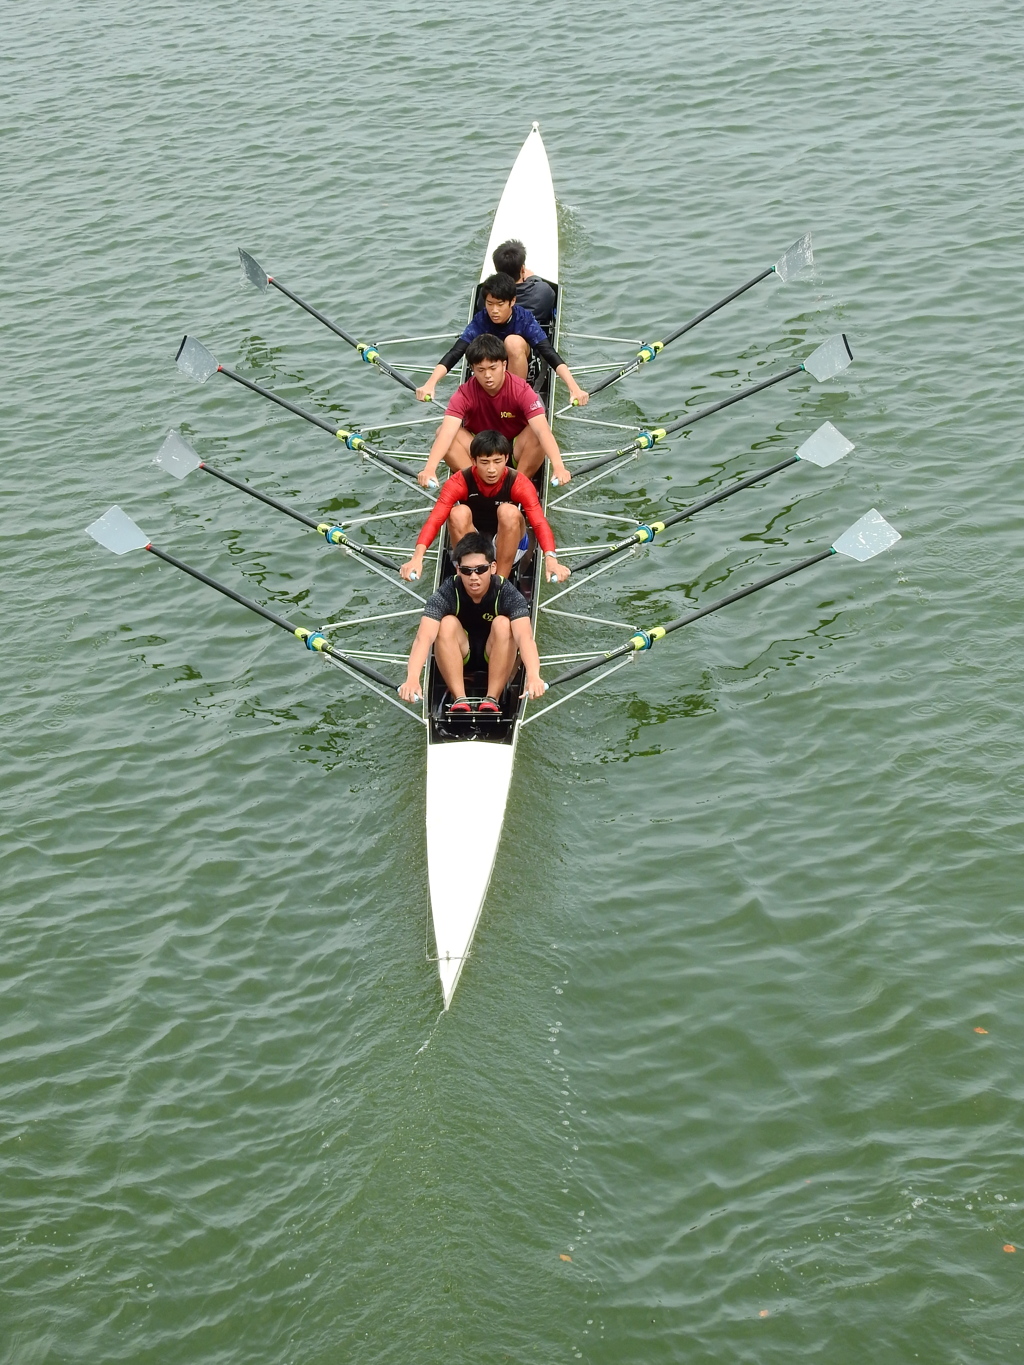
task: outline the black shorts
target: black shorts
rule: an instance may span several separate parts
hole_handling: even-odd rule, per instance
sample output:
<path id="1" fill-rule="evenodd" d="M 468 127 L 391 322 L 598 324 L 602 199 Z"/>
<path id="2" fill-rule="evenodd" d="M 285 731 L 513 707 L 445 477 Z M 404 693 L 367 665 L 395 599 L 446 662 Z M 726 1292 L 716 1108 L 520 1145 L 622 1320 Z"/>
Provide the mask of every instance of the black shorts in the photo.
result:
<path id="1" fill-rule="evenodd" d="M 464 669 L 475 671 L 486 669 L 489 661 L 486 649 L 488 636 L 473 637 L 469 636 L 469 651 L 463 658 Z"/>

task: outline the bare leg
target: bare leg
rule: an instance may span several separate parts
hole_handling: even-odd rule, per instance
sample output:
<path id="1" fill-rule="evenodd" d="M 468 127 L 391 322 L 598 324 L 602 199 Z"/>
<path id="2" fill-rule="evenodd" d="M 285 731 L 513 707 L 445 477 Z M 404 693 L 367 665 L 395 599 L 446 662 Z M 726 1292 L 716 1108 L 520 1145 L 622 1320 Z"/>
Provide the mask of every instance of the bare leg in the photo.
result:
<path id="1" fill-rule="evenodd" d="M 513 374 L 523 379 L 527 379 L 530 354 L 530 347 L 523 337 L 516 335 L 510 335 L 505 340 L 505 346 L 508 359 L 508 371 Z"/>
<path id="2" fill-rule="evenodd" d="M 448 519 L 448 531 L 450 543 L 453 548 L 466 535 L 475 529 L 469 507 L 464 504 L 454 504 Z"/>
<path id="3" fill-rule="evenodd" d="M 450 470 L 455 471 L 467 468 L 471 463 L 469 455 L 469 449 L 473 434 L 468 432 L 464 428 L 460 428 L 453 439 L 451 444 L 443 458 Z"/>
<path id="4" fill-rule="evenodd" d="M 514 503 L 499 503 L 496 509 L 498 522 L 496 542 L 496 558 L 498 574 L 507 578 L 513 567 L 516 551 L 525 530 L 525 518 Z"/>
<path id="5" fill-rule="evenodd" d="M 515 438 L 514 447 L 515 460 L 518 470 L 528 477 L 532 477 L 542 466 L 545 456 L 539 441 L 532 429 L 528 426 Z"/>
<path id="6" fill-rule="evenodd" d="M 434 645 L 434 656 L 453 700 L 465 697 L 464 660 L 469 648 L 468 636 L 456 616 L 445 616 L 442 620 Z"/>
<path id="7" fill-rule="evenodd" d="M 488 696 L 499 698 L 511 675 L 517 659 L 518 650 L 512 634 L 510 621 L 507 617 L 497 616 L 494 621 L 489 635 L 487 648 L 488 660 Z"/>

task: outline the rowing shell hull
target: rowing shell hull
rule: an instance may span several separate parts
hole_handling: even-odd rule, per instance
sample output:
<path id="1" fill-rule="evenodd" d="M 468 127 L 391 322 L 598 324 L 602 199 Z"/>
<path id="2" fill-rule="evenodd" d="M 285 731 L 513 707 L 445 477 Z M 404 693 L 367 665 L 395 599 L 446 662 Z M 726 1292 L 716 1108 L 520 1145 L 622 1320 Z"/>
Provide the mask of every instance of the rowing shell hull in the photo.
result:
<path id="1" fill-rule="evenodd" d="M 449 1008 L 474 936 L 489 885 L 502 830 L 524 700 L 520 706 L 511 735 L 501 743 L 478 737 L 437 742 L 433 726 L 428 730 L 426 814 L 428 874 L 435 943 L 445 1011 Z M 496 245 L 513 237 L 526 245 L 529 268 L 558 287 L 558 235 L 556 201 L 547 155 L 536 122 L 516 158 L 496 211 L 480 277 L 481 281 L 493 271 L 491 253 Z M 471 824 L 462 818 L 462 811 L 471 806 L 474 812 Z M 537 605 L 535 592 L 532 615 L 535 624 Z M 557 322 L 552 342 L 557 346 Z"/>
<path id="2" fill-rule="evenodd" d="M 426 817 L 429 881 L 436 949 L 445 1010 L 448 1009 L 472 942 L 490 880 L 501 833 L 512 774 L 514 746 L 470 741 L 429 746 L 427 760 Z M 472 821 L 464 820 L 463 813 L 470 806 L 473 811 Z"/>
<path id="3" fill-rule="evenodd" d="M 559 265 L 557 209 L 550 167 L 538 124 L 534 123 L 510 173 L 496 211 L 485 253 L 480 282 L 493 273 L 492 252 L 497 245 L 512 238 L 522 241 L 527 249 L 527 263 L 530 271 L 557 285 Z"/>

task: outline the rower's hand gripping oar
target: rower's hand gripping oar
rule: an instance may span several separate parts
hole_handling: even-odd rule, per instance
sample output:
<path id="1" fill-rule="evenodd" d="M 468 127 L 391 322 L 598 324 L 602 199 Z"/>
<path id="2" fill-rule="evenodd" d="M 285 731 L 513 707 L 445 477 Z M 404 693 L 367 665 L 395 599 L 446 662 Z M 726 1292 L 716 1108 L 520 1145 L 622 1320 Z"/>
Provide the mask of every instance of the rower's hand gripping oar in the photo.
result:
<path id="1" fill-rule="evenodd" d="M 247 495 L 269 506 L 322 535 L 329 544 L 338 546 L 388 571 L 386 577 L 418 600 L 423 600 L 402 581 L 398 574 L 398 566 L 384 555 L 370 547 L 350 539 L 342 527 L 329 522 L 318 521 L 285 503 L 203 461 L 191 445 L 173 429 L 165 439 L 153 461 L 173 477 L 181 480 L 194 470 L 199 469 Z"/>
<path id="2" fill-rule="evenodd" d="M 358 341 L 337 324 L 285 286 L 274 277 L 269 275 L 249 253 L 239 248 L 239 256 L 243 272 L 248 281 L 264 294 L 271 285 L 324 325 L 354 349 L 366 363 L 372 364 L 407 389 L 415 393 L 416 385 L 412 380 L 389 365 L 381 356 L 376 346 Z"/>
<path id="3" fill-rule="evenodd" d="M 804 570 L 837 554 L 862 562 L 869 560 L 901 539 L 900 535 L 881 515 L 876 509 L 872 509 L 847 530 L 830 547 L 702 608 L 689 613 L 665 625 L 637 631 L 624 645 L 589 660 L 549 681 L 549 688 L 561 685 L 600 667 L 616 658 L 651 649 L 656 642 L 670 634 L 765 588 Z"/>
<path id="4" fill-rule="evenodd" d="M 634 359 L 590 388 L 589 392 L 591 397 L 626 376 L 637 371 L 642 365 L 650 362 L 674 341 L 770 276 L 776 274 L 784 284 L 813 262 L 811 234 L 807 233 L 790 247 L 775 264 L 762 271 L 677 328 L 662 340 L 641 346 Z"/>
<path id="5" fill-rule="evenodd" d="M 629 537 L 615 544 L 608 546 L 576 564 L 573 571 L 575 575 L 621 553 L 632 551 L 639 545 L 650 543 L 661 532 L 734 495 L 767 479 L 799 462 L 807 462 L 822 467 L 828 467 L 853 451 L 856 447 L 831 422 L 825 421 L 792 455 L 772 466 L 768 467 L 691 504 L 661 521 L 640 524 Z"/>
<path id="6" fill-rule="evenodd" d="M 87 533 L 102 546 L 118 556 L 142 548 L 241 605 L 300 640 L 309 650 L 327 655 L 339 664 L 375 685 L 374 690 L 385 689 L 389 701 L 394 699 L 390 694 L 397 693 L 397 684 L 362 661 L 334 649 L 322 633 L 298 626 L 152 544 L 146 535 L 120 507 L 115 505 L 86 528 Z M 406 710 L 396 701 L 399 709 Z"/>
<path id="7" fill-rule="evenodd" d="M 402 481 L 433 499 L 415 480 L 409 477 L 406 466 L 371 446 L 357 433 L 339 427 L 332 421 L 315 413 L 311 413 L 224 365 L 196 338 L 185 335 L 174 358 L 178 369 L 196 382 L 205 383 L 213 374 L 220 373 L 343 441 L 349 449 L 359 452 L 372 461 L 398 475 Z"/>
<path id="8" fill-rule="evenodd" d="M 651 448 L 671 434 L 682 429 L 687 429 L 711 415 L 803 372 L 810 374 L 817 382 L 824 382 L 845 370 L 854 359 L 845 334 L 836 334 L 822 343 L 802 362 L 758 383 L 741 390 L 718 402 L 663 427 L 640 431 L 634 441 L 624 448 L 574 468 L 573 479 L 617 460 Z"/>

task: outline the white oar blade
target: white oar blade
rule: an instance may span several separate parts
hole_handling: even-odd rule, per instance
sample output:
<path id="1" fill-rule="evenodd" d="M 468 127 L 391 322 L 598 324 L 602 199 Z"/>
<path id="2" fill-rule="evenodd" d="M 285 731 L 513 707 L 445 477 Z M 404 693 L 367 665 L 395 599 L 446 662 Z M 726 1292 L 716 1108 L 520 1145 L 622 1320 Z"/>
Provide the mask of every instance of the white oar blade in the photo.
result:
<path id="1" fill-rule="evenodd" d="M 872 509 L 845 532 L 832 546 L 836 552 L 861 562 L 869 560 L 901 539 L 900 535 L 881 515 L 876 509 Z"/>
<path id="2" fill-rule="evenodd" d="M 190 444 L 173 429 L 165 439 L 153 461 L 175 478 L 183 479 L 203 462 Z"/>
<path id="3" fill-rule="evenodd" d="M 853 357 L 845 334 L 837 334 L 821 344 L 803 363 L 803 369 L 820 382 L 830 379 L 847 368 L 852 361 Z"/>
<path id="4" fill-rule="evenodd" d="M 855 449 L 854 443 L 850 441 L 830 422 L 826 421 L 795 451 L 798 459 L 810 462 L 820 467 L 826 467 L 840 460 Z"/>
<path id="5" fill-rule="evenodd" d="M 101 545 L 117 555 L 121 555 L 133 550 L 143 548 L 149 544 L 149 539 L 136 524 L 119 506 L 115 505 L 94 522 L 86 528 L 86 533 Z"/>
<path id="6" fill-rule="evenodd" d="M 183 339 L 176 357 L 176 364 L 180 371 L 200 383 L 205 383 L 212 374 L 216 373 L 219 367 L 218 361 L 209 350 L 194 338 L 186 335 Z"/>
<path id="7" fill-rule="evenodd" d="M 774 270 L 784 284 L 801 271 L 813 264 L 813 254 L 811 233 L 807 233 L 787 250 L 774 266 Z"/>
<path id="8" fill-rule="evenodd" d="M 266 292 L 268 287 L 269 279 L 266 273 L 256 260 L 246 251 L 239 248 L 238 252 L 243 272 L 247 280 L 262 292 Z"/>

